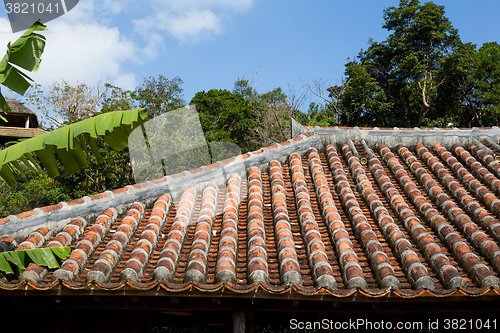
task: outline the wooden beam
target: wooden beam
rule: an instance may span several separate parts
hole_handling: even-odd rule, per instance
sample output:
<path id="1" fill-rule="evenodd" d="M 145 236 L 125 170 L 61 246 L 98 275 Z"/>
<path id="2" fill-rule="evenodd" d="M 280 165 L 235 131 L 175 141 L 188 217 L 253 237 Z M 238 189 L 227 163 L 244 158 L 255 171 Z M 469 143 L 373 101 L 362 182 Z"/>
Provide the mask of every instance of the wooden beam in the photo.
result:
<path id="1" fill-rule="evenodd" d="M 233 320 L 233 333 L 246 333 L 245 330 L 245 311 L 240 309 L 235 309 L 237 310 L 233 310 L 233 316 L 232 314 Z"/>
<path id="2" fill-rule="evenodd" d="M 247 309 L 245 313 L 246 313 L 246 323 L 245 325 L 246 333 L 252 333 L 253 325 L 252 315 L 252 310 Z"/>

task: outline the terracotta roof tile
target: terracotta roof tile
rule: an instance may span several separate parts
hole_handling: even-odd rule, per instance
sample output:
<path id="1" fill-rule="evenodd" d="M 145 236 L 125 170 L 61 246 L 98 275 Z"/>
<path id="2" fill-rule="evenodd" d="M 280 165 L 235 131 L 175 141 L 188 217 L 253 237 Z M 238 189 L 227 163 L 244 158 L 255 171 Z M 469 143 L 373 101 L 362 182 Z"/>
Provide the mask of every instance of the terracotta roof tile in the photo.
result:
<path id="1" fill-rule="evenodd" d="M 154 277 L 161 280 L 164 279 L 170 281 L 173 277 L 177 268 L 179 258 L 184 242 L 194 209 L 196 196 L 196 192 L 194 188 L 190 188 L 185 190 L 178 204 L 177 213 L 169 232 L 158 262 L 154 271 Z"/>
<path id="2" fill-rule="evenodd" d="M 439 232 L 446 241 L 452 251 L 464 267 L 480 285 L 491 285 L 498 286 L 498 280 L 490 269 L 482 263 L 478 255 L 472 252 L 470 247 L 455 230 L 452 225 L 447 223 L 444 217 L 437 212 L 434 208 L 427 210 L 426 215 L 431 223 L 435 225 Z M 430 174 L 429 174 L 409 151 L 405 148 L 401 147 L 399 150 L 401 155 L 406 159 L 406 162 L 420 179 L 429 196 L 435 199 L 440 196 L 446 196 L 443 190 Z M 427 154 L 425 146 L 417 143 L 416 147 L 418 154 Z M 443 210 L 448 214 L 448 208 L 441 206 Z M 444 201 L 452 202 L 449 199 Z M 457 223 L 456 219 L 454 222 Z"/>
<path id="3" fill-rule="evenodd" d="M 330 145 L 328 148 L 330 167 L 335 176 L 335 180 L 337 191 L 341 197 L 342 201 L 354 227 L 355 232 L 361 243 L 371 265 L 376 277 L 382 288 L 391 287 L 400 287 L 399 282 L 396 277 L 394 270 L 389 261 L 389 259 L 378 239 L 377 235 L 370 225 L 355 196 L 351 189 L 350 184 L 342 167 L 338 156 L 334 147 Z M 342 149 L 346 155 L 345 158 L 352 163 L 355 157 L 351 154 L 347 145 L 343 145 Z M 354 174 L 356 169 L 350 164 L 351 170 Z"/>
<path id="4" fill-rule="evenodd" d="M 0 237 L 0 252 L 3 252 L 13 250 L 15 247 L 15 242 L 14 238 L 7 236 L 2 236 L 4 237 Z"/>
<path id="5" fill-rule="evenodd" d="M 96 219 L 93 225 L 87 229 L 76 245 L 70 256 L 53 275 L 52 279 L 62 279 L 70 281 L 74 280 L 82 268 L 86 265 L 87 261 L 108 231 L 111 225 L 115 220 L 117 216 L 117 213 L 115 209 L 107 209 L 100 215 Z"/>
<path id="6" fill-rule="evenodd" d="M 327 287 L 336 288 L 336 283 L 331 265 L 328 261 L 325 245 L 322 240 L 318 225 L 316 221 L 311 203 L 300 155 L 294 152 L 290 157 L 290 166 L 292 178 L 292 182 L 295 193 L 298 217 L 299 222 L 301 226 L 302 237 L 305 243 L 309 265 L 312 269 L 312 273 L 315 279 L 315 285 Z"/>
<path id="7" fill-rule="evenodd" d="M 217 211 L 218 197 L 219 190 L 215 184 L 209 184 L 203 191 L 202 205 L 196 226 L 189 256 L 189 260 L 184 280 L 186 282 L 195 281 L 203 284 L 206 280 L 208 260 L 208 256 L 213 235 L 212 230 Z"/>
<path id="8" fill-rule="evenodd" d="M 500 271 L 500 164 L 495 158 L 500 148 L 492 139 L 480 141 L 468 138 L 472 131 L 447 130 L 443 136 L 426 134 L 428 130 L 315 128 L 288 141 L 194 170 L 7 217 L 0 220 L 0 251 L 39 247 L 74 246 L 70 256 L 56 271 L 32 264 L 18 277 L 9 276 L 10 283 L 0 283 L 2 292 L 27 288 L 33 292 L 56 288 L 85 291 L 97 288 L 111 292 L 130 290 L 185 294 L 196 293 L 209 296 L 216 292 L 237 295 L 254 293 L 254 297 L 291 297 L 286 293 L 296 293 L 306 297 L 326 296 L 353 299 L 358 295 L 371 298 L 390 297 L 400 298 L 473 296 L 498 297 L 500 293 L 498 278 Z M 396 144 L 383 144 L 387 132 L 407 137 Z M 497 128 L 478 130 L 496 134 Z M 357 134 L 346 140 L 349 130 Z M 464 133 L 462 140 L 453 135 Z"/>
<path id="9" fill-rule="evenodd" d="M 236 274 L 237 266 L 238 240 L 238 213 L 241 191 L 241 177 L 238 175 L 233 175 L 228 181 L 224 202 L 222 222 L 222 226 L 219 239 L 219 247 L 216 266 L 215 277 L 216 282 L 224 281 L 229 282 L 236 283 L 237 279 Z"/>
<path id="10" fill-rule="evenodd" d="M 28 238 L 17 247 L 16 250 L 21 250 L 32 249 L 40 247 L 45 241 L 50 231 L 50 229 L 46 227 L 41 227 L 36 230 L 29 235 Z"/>
<path id="11" fill-rule="evenodd" d="M 287 207 L 286 189 L 281 164 L 277 159 L 270 162 L 269 176 L 269 180 L 271 184 L 272 202 L 272 214 L 274 218 L 275 233 L 277 246 L 278 258 L 280 265 L 281 279 L 283 284 L 295 283 L 302 286 L 302 280 L 295 243 Z"/>

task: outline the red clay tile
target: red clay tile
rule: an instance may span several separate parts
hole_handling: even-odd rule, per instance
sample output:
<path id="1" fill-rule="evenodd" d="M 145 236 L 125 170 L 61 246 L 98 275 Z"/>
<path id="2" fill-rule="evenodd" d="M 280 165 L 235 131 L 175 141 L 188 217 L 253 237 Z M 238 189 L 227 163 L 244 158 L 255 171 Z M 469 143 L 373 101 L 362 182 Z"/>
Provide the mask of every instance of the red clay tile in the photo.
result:
<path id="1" fill-rule="evenodd" d="M 115 194 L 122 193 L 128 191 L 128 188 L 126 187 L 125 187 L 118 189 L 110 191 Z"/>
<path id="2" fill-rule="evenodd" d="M 465 266 L 466 269 L 472 272 L 476 272 L 479 268 L 476 264 L 477 264 L 473 259 L 475 255 L 471 251 L 467 244 L 461 241 L 460 237 L 457 233 L 445 228 L 441 228 L 440 231 L 445 238 L 451 249 Z M 481 267 L 481 278 L 477 280 L 482 286 L 485 282 L 487 286 L 491 281 L 492 276 L 493 278 L 493 274 L 487 267 L 486 270 L 490 273 L 485 273 Z M 426 160 L 429 160 L 432 155 L 428 151 L 422 144 L 416 144 L 418 154 L 423 158 L 424 154 Z M 421 179 L 430 175 L 426 172 L 422 172 L 419 177 Z M 433 215 L 429 219 L 436 217 L 439 218 L 434 220 L 443 219 L 432 213 L 425 216 Z M 428 188 L 427 193 L 432 196 L 434 192 L 429 189 Z M 433 162 L 433 167 L 440 167 Z M 406 154 L 408 157 L 411 153 L 407 152 Z M 439 224 L 444 225 L 444 221 Z M 414 163 L 418 165 L 418 162 Z M 454 208 L 458 209 L 460 208 L 456 207 Z"/>
<path id="3" fill-rule="evenodd" d="M 152 183 L 157 184 L 159 184 L 167 181 L 167 178 L 166 177 L 162 177 L 157 179 L 152 180 Z"/>
<path id="4" fill-rule="evenodd" d="M 78 204 L 81 204 L 85 202 L 85 199 L 83 198 L 77 198 L 79 199 L 74 199 L 66 202 L 66 204 L 70 206 Z"/>
<path id="5" fill-rule="evenodd" d="M 340 157 L 328 146 L 324 154 L 313 148 L 304 156 L 291 153 L 289 165 L 283 165 L 277 160 L 248 170 L 244 179 L 228 179 L 227 188 L 220 191 L 208 183 L 202 195 L 186 194 L 185 200 L 171 206 L 170 196 L 159 197 L 152 208 L 147 210 L 142 221 L 138 221 L 140 214 L 129 206 L 130 217 L 118 219 L 112 212 L 87 222 L 75 220 L 45 242 L 36 234 L 31 239 L 40 246 L 76 245 L 70 256 L 56 272 L 48 274 L 47 269 L 32 265 L 24 271 L 43 286 L 51 279 L 66 279 L 74 289 L 84 288 L 86 279 L 95 274 L 96 288 L 115 288 L 114 284 L 128 280 L 127 288 L 149 290 L 147 286 L 157 280 L 164 280 L 159 291 L 168 290 L 183 293 L 182 282 L 196 281 L 196 292 L 207 293 L 218 282 L 231 282 L 225 285 L 226 290 L 250 288 L 252 283 L 260 282 L 264 291 L 276 295 L 290 284 L 296 284 L 293 292 L 311 294 L 319 291 L 313 287 L 327 286 L 333 295 L 339 295 L 354 287 L 363 287 L 365 297 L 373 297 L 379 289 L 399 280 L 401 288 L 390 296 L 407 293 L 410 286 L 417 287 L 416 281 L 424 281 L 431 274 L 436 282 L 437 294 L 442 295 L 444 289 L 456 287 L 468 288 L 495 285 L 500 263 L 498 247 L 500 200 L 496 201 L 495 189 L 500 187 L 495 170 L 500 170 L 493 158 L 469 146 L 470 154 L 455 147 L 458 152 L 456 156 L 435 144 L 435 157 L 422 143 L 411 147 L 398 146 L 399 159 L 387 146 L 380 146 L 380 156 L 356 144 L 342 147 L 345 157 Z M 289 147 L 315 134 L 311 132 L 281 144 Z M 263 155 L 269 150 L 277 151 L 278 144 L 253 153 Z M 49 213 L 63 205 L 40 208 Z M 361 164 L 355 154 L 369 160 L 368 165 Z M 85 202 L 82 198 L 68 202 L 69 206 Z M 446 165 L 462 160 L 464 167 Z M 127 187 L 112 192 L 128 194 Z M 152 182 L 165 183 L 166 176 Z M 107 195 L 102 193 L 90 197 L 94 199 Z M 411 153 L 415 147 L 419 158 Z M 133 186 L 140 189 L 148 183 Z M 6 217 L 0 223 L 9 223 Z M 203 168 L 190 171 L 199 173 Z"/>
<path id="6" fill-rule="evenodd" d="M 57 204 L 49 206 L 41 207 L 40 209 L 45 212 L 49 212 L 60 209 L 61 207 L 62 209 L 62 204 L 60 203 L 58 204 Z"/>
<path id="7" fill-rule="evenodd" d="M 107 193 L 103 192 L 104 193 L 100 193 L 88 196 L 93 200 L 97 200 L 103 198 L 107 196 Z"/>
<path id="8" fill-rule="evenodd" d="M 21 213 L 15 215 L 15 217 L 20 218 L 18 219 L 22 219 L 35 215 L 36 213 L 36 211 L 35 210 L 32 210 L 28 211 Z"/>
<path id="9" fill-rule="evenodd" d="M 185 172 L 182 172 L 175 174 L 169 176 L 172 177 L 174 179 L 180 178 L 185 176 L 186 175 Z"/>

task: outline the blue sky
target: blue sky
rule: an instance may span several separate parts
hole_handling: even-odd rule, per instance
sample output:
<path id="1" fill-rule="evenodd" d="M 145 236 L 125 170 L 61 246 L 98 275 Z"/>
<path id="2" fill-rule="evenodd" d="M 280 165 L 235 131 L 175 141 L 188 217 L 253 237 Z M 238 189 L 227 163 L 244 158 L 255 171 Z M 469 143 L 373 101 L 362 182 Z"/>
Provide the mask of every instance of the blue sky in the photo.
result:
<path id="1" fill-rule="evenodd" d="M 196 92 L 213 88 L 231 90 L 237 78 L 253 79 L 253 84 L 261 93 L 281 86 L 286 92 L 289 86 L 297 90 L 305 83 L 320 80 L 338 84 L 341 80 L 347 58 L 356 56 L 362 48 L 367 48 L 369 37 L 381 42 L 389 33 L 382 29 L 384 8 L 399 5 L 399 0 L 308 1 L 258 0 L 80 0 L 79 4 L 67 14 L 47 23 L 49 31 L 45 33 L 47 44 L 40 71 L 30 76 L 45 87 L 56 81 L 82 82 L 95 86 L 99 80 L 108 81 L 125 89 L 134 89 L 145 77 L 163 75 L 168 78 L 178 76 L 184 80 L 184 98 L 188 103 Z M 480 45 L 485 42 L 499 41 L 500 25 L 498 18 L 500 1 L 480 1 L 442 0 L 434 2 L 445 7 L 446 15 L 458 30 L 463 41 Z M 12 34 L 5 10 L 0 9 L 0 45 L 5 45 L 21 34 Z M 17 97 L 13 92 L 9 97 Z"/>

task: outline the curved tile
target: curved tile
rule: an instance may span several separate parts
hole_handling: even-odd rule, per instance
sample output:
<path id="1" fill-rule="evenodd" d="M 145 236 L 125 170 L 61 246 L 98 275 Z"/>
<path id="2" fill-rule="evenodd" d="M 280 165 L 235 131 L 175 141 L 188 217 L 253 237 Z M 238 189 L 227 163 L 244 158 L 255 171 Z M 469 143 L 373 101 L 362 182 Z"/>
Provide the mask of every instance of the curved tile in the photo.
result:
<path id="1" fill-rule="evenodd" d="M 199 283 L 205 283 L 208 263 L 208 256 L 212 239 L 212 231 L 213 225 L 217 211 L 218 198 L 219 188 L 214 184 L 208 184 L 203 191 L 202 204 L 196 227 L 188 261 L 184 282 L 189 282 L 193 281 Z"/>
<path id="2" fill-rule="evenodd" d="M 150 216 L 148 220 L 147 224 L 142 232 L 136 245 L 125 265 L 124 269 L 120 274 L 120 281 L 129 279 L 135 282 L 139 282 L 143 274 L 145 267 L 149 261 L 151 254 L 156 247 L 158 241 L 158 237 L 164 226 L 167 216 L 168 218 L 172 200 L 170 195 L 162 195 L 155 202 Z"/>
<path id="3" fill-rule="evenodd" d="M 363 213 L 355 196 L 351 188 L 335 148 L 333 145 L 328 145 L 327 150 L 330 168 L 335 176 L 334 180 L 336 184 L 337 191 L 341 197 L 344 206 L 350 218 L 357 236 L 363 245 L 364 250 L 366 254 L 381 288 L 395 287 L 399 289 L 400 285 L 394 270 L 382 246 L 378 240 L 376 234 L 372 229 L 367 219 Z M 347 144 L 341 147 L 345 154 L 349 148 Z M 351 154 L 348 158 L 349 164 L 356 158 Z M 351 172 L 356 171 L 351 168 Z"/>
<path id="4" fill-rule="evenodd" d="M 248 271 L 247 269 L 248 280 L 252 283 L 269 282 L 268 261 L 266 241 L 266 236 L 264 224 L 263 199 L 263 193 L 261 177 L 259 168 L 254 167 L 249 170 L 248 177 L 248 202 L 247 225 L 247 236 L 248 242 L 247 246 L 248 256 Z"/>
<path id="5" fill-rule="evenodd" d="M 314 183 L 319 204 L 322 209 L 323 217 L 327 225 L 333 243 L 342 268 L 342 278 L 346 281 L 345 285 L 349 288 L 359 287 L 364 288 L 368 287 L 361 267 L 353 245 L 349 238 L 349 234 L 344 225 L 336 207 L 332 196 L 330 192 L 330 186 L 325 176 L 318 152 L 314 147 L 309 152 L 308 162 L 310 170 Z"/>
<path id="6" fill-rule="evenodd" d="M 303 240 L 306 245 L 307 255 L 311 269 L 313 273 L 315 285 L 336 289 L 337 285 L 334 277 L 332 268 L 329 262 L 321 236 L 312 208 L 302 165 L 302 161 L 299 154 L 296 152 L 290 156 L 290 166 L 292 182 L 294 190 L 297 209 Z"/>
<path id="7" fill-rule="evenodd" d="M 122 220 L 120 225 L 91 269 L 86 275 L 86 281 L 88 282 L 94 280 L 101 284 L 106 283 L 114 270 L 131 238 L 133 238 L 135 231 L 143 216 L 145 211 L 145 207 L 143 203 L 139 202 L 135 202 L 130 208 L 127 214 Z"/>
<path id="8" fill-rule="evenodd" d="M 405 207 L 404 200 L 397 205 L 401 207 L 399 213 L 403 220 L 406 227 L 417 241 L 421 248 L 431 267 L 434 269 L 444 285 L 449 289 L 459 287 L 466 288 L 466 283 L 457 270 L 451 263 L 446 255 L 442 253 L 441 249 L 431 234 L 427 233 L 425 228 L 409 208 Z M 386 145 L 381 145 L 379 148 L 384 160 L 387 164 L 400 185 L 404 188 L 405 192 L 419 210 L 426 216 L 425 213 L 433 213 L 432 205 L 429 204 L 420 191 L 415 183 L 411 179 L 403 167 L 396 158 L 395 156 Z M 385 180 L 386 184 L 390 183 L 390 180 Z M 399 197 L 394 197 L 394 200 Z"/>
<path id="9" fill-rule="evenodd" d="M 401 266 L 406 273 L 408 279 L 416 289 L 422 288 L 435 289 L 435 285 L 426 268 L 421 262 L 412 244 L 401 231 L 398 226 L 394 221 L 373 188 L 357 158 L 349 159 L 351 162 L 351 169 L 356 171 L 356 179 L 361 195 L 368 204 L 369 209 L 377 222 L 379 228 L 392 249 L 397 255 L 400 262 Z M 369 161 L 369 168 L 378 183 L 385 186 L 383 190 L 396 189 L 383 182 L 388 178 L 383 169 L 377 157 L 368 149 Z M 396 212 L 399 203 L 404 204 L 404 200 L 399 200 L 397 191 L 389 191 L 392 196 L 388 195 L 390 205 Z M 406 207 L 399 205 L 401 213 Z M 346 157 L 350 156 L 346 148 Z"/>
<path id="10" fill-rule="evenodd" d="M 50 232 L 51 230 L 47 227 L 42 227 L 37 229 L 28 236 L 26 240 L 21 243 L 16 249 L 17 250 L 24 250 L 37 248 L 42 246 L 46 240 L 50 237 Z"/>
<path id="11" fill-rule="evenodd" d="M 196 198 L 196 190 L 193 188 L 188 188 L 182 195 L 177 207 L 177 212 L 163 248 L 153 273 L 154 279 L 161 280 L 171 281 L 176 271 L 181 251 L 183 247 L 189 225 L 194 210 Z"/>
<path id="12" fill-rule="evenodd" d="M 500 240 L 500 222 L 476 201 L 474 197 L 470 196 L 469 194 L 452 175 L 441 163 L 433 163 L 434 165 L 433 170 L 437 176 L 441 179 L 441 183 L 445 186 L 456 200 L 460 203 L 464 210 L 468 212 L 469 216 L 473 217 L 483 228 L 489 231 L 490 235 L 498 241 Z M 452 154 L 440 145 L 435 145 L 434 149 L 444 161 L 448 161 L 453 158 Z M 430 154 L 428 160 L 431 160 Z"/>
<path id="13" fill-rule="evenodd" d="M 483 203 L 494 214 L 498 217 L 500 217 L 500 200 L 479 181 L 475 177 L 453 156 L 448 156 L 445 161 L 445 162 L 456 175 L 459 180 L 468 188 L 470 192 L 475 194 Z M 444 155 L 445 153 L 443 146 L 441 150 Z M 474 158 L 470 155 L 469 153 L 469 158 Z"/>
<path id="14" fill-rule="evenodd" d="M 215 282 L 229 282 L 236 283 L 236 266 L 238 246 L 238 215 L 241 192 L 241 177 L 238 175 L 234 175 L 228 180 L 224 203 L 223 212 L 222 228 L 219 241 L 219 248 L 216 266 L 215 277 Z"/>
<path id="15" fill-rule="evenodd" d="M 449 248 L 454 254 L 465 269 L 470 273 L 472 278 L 482 286 L 493 286 L 498 285 L 498 280 L 486 265 L 482 264 L 480 257 L 474 254 L 467 244 L 463 242 L 461 237 L 446 220 L 446 219 L 439 214 L 437 210 L 432 209 L 425 209 L 425 215 L 430 223 L 438 232 L 442 236 Z M 415 175 L 420 181 L 429 196 L 433 198 L 443 195 L 443 190 L 430 174 L 426 171 L 418 161 L 408 149 L 402 146 L 397 146 L 398 152 Z M 425 148 L 422 144 L 419 149 Z M 420 207 L 424 206 L 423 203 Z"/>
<path id="16" fill-rule="evenodd" d="M 491 191 L 498 193 L 500 193 L 500 180 L 478 161 L 467 151 L 464 148 L 457 144 L 452 146 L 452 149 L 462 162 L 466 164 L 471 171 L 472 169 L 476 176 L 480 179 L 486 184 L 488 184 Z M 436 143 L 436 145 L 442 146 Z M 491 164 L 496 165 L 497 164 Z"/>
<path id="17" fill-rule="evenodd" d="M 460 229 L 466 236 L 469 240 L 484 256 L 488 258 L 490 262 L 498 272 L 500 269 L 500 249 L 497 244 L 490 239 L 452 200 L 443 192 L 435 191 L 439 192 L 436 195 L 437 200 L 440 204 L 442 211 L 446 213 L 449 217 Z M 437 173 L 439 178 L 443 175 L 442 182 L 451 187 L 451 184 L 458 183 L 445 176 L 450 175 L 439 161 L 424 147 L 419 147 L 418 153 L 423 160 Z M 445 148 L 436 144 L 435 148 L 441 152 L 443 156 L 447 156 L 447 152 Z"/>
<path id="18" fill-rule="evenodd" d="M 468 146 L 469 150 L 478 158 L 482 161 L 485 166 L 499 178 L 500 178 L 500 164 L 499 162 L 495 160 L 495 158 L 472 143 L 471 142 Z"/>
<path id="19" fill-rule="evenodd" d="M 59 279 L 70 281 L 73 281 L 80 271 L 86 264 L 89 258 L 108 231 L 111 226 L 115 221 L 117 217 L 117 213 L 116 209 L 112 208 L 106 210 L 100 215 L 97 217 L 94 223 L 82 236 L 71 253 L 68 259 L 66 259 L 59 269 L 55 271 L 52 277 L 52 281 Z"/>
<path id="20" fill-rule="evenodd" d="M 83 218 L 77 218 L 65 226 L 63 230 L 58 233 L 45 247 L 61 247 L 70 246 L 74 240 L 78 238 L 83 231 L 87 225 L 87 221 Z M 25 278 L 29 280 L 41 283 L 42 281 L 48 273 L 47 269 L 39 266 L 32 262 L 21 275 L 21 279 Z"/>
<path id="21" fill-rule="evenodd" d="M 277 160 L 272 160 L 269 165 L 269 179 L 271 186 L 272 205 L 276 242 L 277 246 L 278 258 L 280 265 L 281 280 L 284 285 L 292 283 L 302 285 L 302 277 L 300 273 L 300 266 L 295 248 L 297 248 L 293 239 L 292 228 L 290 224 L 290 219 L 287 207 L 286 189 L 282 171 L 281 163 Z"/>

